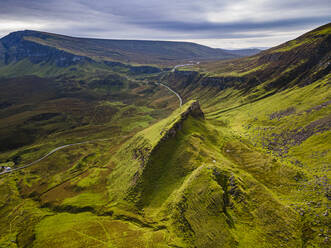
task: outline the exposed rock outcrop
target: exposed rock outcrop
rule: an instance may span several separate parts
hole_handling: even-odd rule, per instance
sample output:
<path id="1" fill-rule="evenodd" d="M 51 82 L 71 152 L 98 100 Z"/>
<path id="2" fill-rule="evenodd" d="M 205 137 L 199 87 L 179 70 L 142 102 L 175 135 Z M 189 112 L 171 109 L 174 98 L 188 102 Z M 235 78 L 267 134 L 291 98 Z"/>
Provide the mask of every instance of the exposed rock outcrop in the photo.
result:
<path id="1" fill-rule="evenodd" d="M 148 159 L 152 153 L 158 149 L 161 145 L 169 139 L 175 136 L 179 130 L 181 130 L 184 121 L 190 116 L 194 117 L 195 118 L 199 118 L 204 119 L 204 114 L 202 110 L 198 101 L 194 101 L 182 114 L 181 112 L 180 118 L 174 123 L 172 125 L 168 130 L 163 133 L 161 133 L 161 137 L 158 142 L 154 147 L 151 147 L 146 140 L 141 140 L 141 138 L 137 138 L 136 143 L 141 143 L 141 146 L 136 147 L 138 148 L 133 149 L 133 158 L 138 160 L 142 162 L 140 167 L 142 168 L 148 163 Z"/>
<path id="2" fill-rule="evenodd" d="M 194 101 L 187 109 L 186 111 L 182 113 L 180 119 L 176 122 L 173 125 L 163 136 L 160 141 L 161 142 L 163 142 L 169 138 L 173 137 L 176 135 L 177 131 L 181 129 L 182 127 L 183 121 L 184 121 L 190 116 L 194 117 L 195 118 L 200 118 L 204 119 L 204 114 L 201 109 L 200 105 L 198 101 Z"/>
<path id="3" fill-rule="evenodd" d="M 120 62 L 108 61 L 104 61 L 105 64 L 115 69 L 116 67 L 125 68 L 129 69 L 129 73 L 133 75 L 146 74 L 158 73 L 161 72 L 161 69 L 157 67 L 151 66 L 131 66 L 133 65 L 125 64 Z"/>

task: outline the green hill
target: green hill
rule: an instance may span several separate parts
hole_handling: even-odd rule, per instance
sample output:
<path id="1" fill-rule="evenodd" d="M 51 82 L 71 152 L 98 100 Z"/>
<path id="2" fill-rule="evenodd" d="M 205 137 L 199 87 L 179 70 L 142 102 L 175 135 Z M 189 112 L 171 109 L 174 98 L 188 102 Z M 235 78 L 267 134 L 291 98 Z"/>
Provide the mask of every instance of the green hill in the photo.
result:
<path id="1" fill-rule="evenodd" d="M 162 70 L 149 73 L 130 73 L 130 67 L 108 68 L 90 56 L 80 54 L 85 59 L 93 60 L 82 64 L 77 71 L 69 71 L 70 65 L 58 65 L 62 73 L 46 74 L 50 64 L 21 60 L 38 66 L 38 75 L 14 77 L 5 66 L 0 83 L 0 132 L 1 142 L 0 165 L 16 168 L 31 163 L 56 148 L 70 144 L 31 166 L 11 173 L 0 175 L 0 247 L 200 247 L 238 247 L 242 248 L 253 247 L 330 247 L 330 196 L 331 122 L 330 55 L 331 24 L 327 24 L 296 39 L 249 57 L 221 61 L 205 62 L 192 66 L 180 67 L 173 71 Z M 178 106 L 178 97 L 160 83 L 167 85 L 184 99 L 184 106 Z M 11 67 L 13 74 L 20 67 Z M 19 66 L 15 61 L 11 66 Z"/>

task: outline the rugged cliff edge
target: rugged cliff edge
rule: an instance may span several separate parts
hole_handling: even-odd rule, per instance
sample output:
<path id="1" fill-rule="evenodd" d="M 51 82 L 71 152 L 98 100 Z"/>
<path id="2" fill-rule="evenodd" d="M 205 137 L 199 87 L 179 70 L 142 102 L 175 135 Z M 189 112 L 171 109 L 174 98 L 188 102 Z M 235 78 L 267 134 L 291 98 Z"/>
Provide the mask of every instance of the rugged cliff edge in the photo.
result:
<path id="1" fill-rule="evenodd" d="M 184 121 L 190 116 L 194 117 L 195 118 L 199 118 L 204 119 L 204 114 L 201 109 L 200 105 L 198 101 L 193 101 L 185 111 L 180 114 L 180 118 L 174 122 L 172 126 L 167 130 L 160 140 L 160 142 L 156 145 L 154 149 L 155 149 L 163 142 L 170 138 L 175 136 L 178 130 L 180 130 Z"/>
<path id="2" fill-rule="evenodd" d="M 156 153 L 170 140 L 176 137 L 176 135 L 182 128 L 186 120 L 191 118 L 204 120 L 204 115 L 198 101 L 189 101 L 180 108 L 176 110 L 167 118 L 138 133 L 124 145 L 122 149 L 118 151 L 113 160 L 114 164 L 116 164 L 116 168 L 113 174 L 111 185 L 117 188 L 120 180 L 122 186 L 119 190 L 122 192 L 115 197 L 125 198 L 130 201 L 138 202 L 140 198 L 137 194 L 142 183 L 144 175 L 146 169 L 148 169 L 151 162 L 151 158 Z"/>

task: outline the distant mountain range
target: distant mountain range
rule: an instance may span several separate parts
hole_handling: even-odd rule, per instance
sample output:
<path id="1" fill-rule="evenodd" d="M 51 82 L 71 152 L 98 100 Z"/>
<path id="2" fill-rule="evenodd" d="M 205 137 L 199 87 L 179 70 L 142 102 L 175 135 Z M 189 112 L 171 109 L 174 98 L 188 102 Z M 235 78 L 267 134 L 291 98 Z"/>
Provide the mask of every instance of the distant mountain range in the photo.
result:
<path id="1" fill-rule="evenodd" d="M 125 63 L 156 64 L 165 65 L 173 64 L 179 61 L 186 61 L 193 60 L 197 61 L 204 60 L 214 60 L 227 59 L 251 55 L 258 53 L 260 49 L 250 49 L 228 50 L 212 48 L 194 43 L 186 42 L 155 41 L 143 40 L 115 40 L 82 38 L 77 38 L 56 34 L 27 30 L 12 33 L 0 39 L 0 63 L 7 65 L 11 63 L 17 62 L 25 58 L 29 58 L 31 62 L 35 63 L 48 62 L 53 62 L 58 66 L 66 66 L 92 60 L 97 61 L 115 61 Z"/>

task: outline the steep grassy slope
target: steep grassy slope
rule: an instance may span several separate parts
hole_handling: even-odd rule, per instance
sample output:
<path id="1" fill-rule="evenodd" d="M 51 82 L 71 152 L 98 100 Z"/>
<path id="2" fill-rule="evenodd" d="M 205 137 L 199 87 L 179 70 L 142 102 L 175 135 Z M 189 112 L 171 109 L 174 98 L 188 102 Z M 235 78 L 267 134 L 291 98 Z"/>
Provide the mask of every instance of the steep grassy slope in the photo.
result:
<path id="1" fill-rule="evenodd" d="M 168 78 L 170 85 L 188 99 L 193 98 L 199 98 L 205 113 L 206 119 L 212 122 L 218 130 L 228 130 L 236 140 L 226 146 L 229 155 L 236 163 L 246 167 L 249 173 L 278 195 L 279 199 L 285 204 L 296 210 L 301 217 L 302 229 L 302 246 L 307 247 L 328 247 L 330 232 L 328 227 L 330 222 L 329 212 L 330 196 L 330 115 L 331 111 L 330 106 L 331 95 L 330 82 L 330 44 L 331 30 L 328 24 L 280 46 L 261 53 L 261 54 L 241 60 L 202 65 L 193 72 L 190 68 L 182 69 Z M 259 164 L 259 160 L 241 144 L 245 144 L 257 152 L 265 154 L 273 161 L 278 161 L 281 165 L 279 172 L 279 186 L 270 185 L 270 169 L 267 174 L 257 169 L 267 162 Z M 288 169 L 298 171 L 293 174 L 289 173 Z M 202 70 L 211 70 L 206 73 Z"/>

